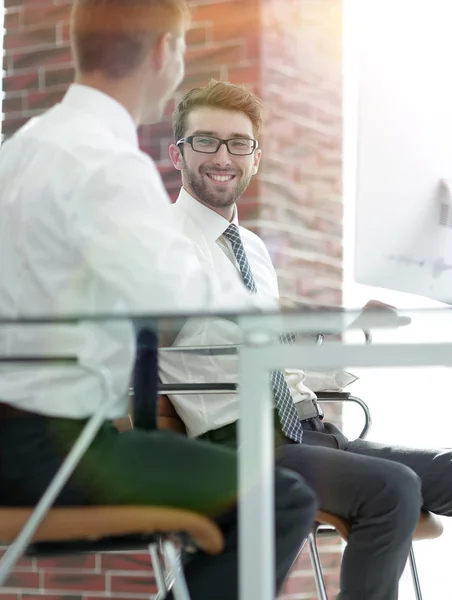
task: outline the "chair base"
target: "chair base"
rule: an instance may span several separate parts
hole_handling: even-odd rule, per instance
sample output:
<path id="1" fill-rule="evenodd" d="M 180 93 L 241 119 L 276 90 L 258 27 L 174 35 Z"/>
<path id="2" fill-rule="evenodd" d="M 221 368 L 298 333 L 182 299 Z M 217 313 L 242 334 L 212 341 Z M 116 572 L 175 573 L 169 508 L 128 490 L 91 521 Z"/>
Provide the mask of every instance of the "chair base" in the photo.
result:
<path id="1" fill-rule="evenodd" d="M 308 537 L 308 545 L 311 562 L 313 570 L 317 593 L 319 600 L 328 600 L 327 592 L 318 550 L 316 539 L 316 534 L 313 532 L 311 532 Z"/>
<path id="2" fill-rule="evenodd" d="M 328 600 L 327 592 L 317 545 L 317 536 L 322 536 L 339 535 L 343 540 L 347 542 L 351 531 L 351 525 L 348 521 L 330 513 L 322 511 L 318 511 L 316 517 L 316 521 L 313 529 L 308 538 L 308 545 L 318 597 L 319 600 Z M 412 540 L 434 539 L 440 536 L 443 531 L 443 525 L 439 518 L 435 515 L 424 510 L 420 515 L 417 527 Z M 411 546 L 408 560 L 410 568 L 416 600 L 423 600 L 421 587 L 414 552 L 413 546 Z"/>
<path id="3" fill-rule="evenodd" d="M 165 600 L 169 591 L 172 591 L 175 600 L 190 600 L 189 592 L 181 563 L 180 555 L 177 551 L 172 541 L 168 540 L 160 540 L 160 543 L 154 543 L 149 546 L 150 557 L 158 590 L 154 600 Z"/>

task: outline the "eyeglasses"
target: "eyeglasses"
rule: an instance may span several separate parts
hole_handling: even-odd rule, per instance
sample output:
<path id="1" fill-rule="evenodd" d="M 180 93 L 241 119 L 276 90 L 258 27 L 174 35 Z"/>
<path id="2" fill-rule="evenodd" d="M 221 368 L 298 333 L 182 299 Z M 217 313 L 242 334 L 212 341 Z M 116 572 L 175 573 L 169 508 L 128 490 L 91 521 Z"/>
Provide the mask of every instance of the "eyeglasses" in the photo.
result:
<path id="1" fill-rule="evenodd" d="M 221 139 L 216 137 L 201 135 L 194 135 L 179 139 L 176 145 L 184 143 L 190 144 L 193 150 L 200 153 L 215 154 L 223 144 L 227 146 L 228 152 L 232 155 L 251 155 L 258 146 L 258 141 L 248 138 L 241 138 Z"/>

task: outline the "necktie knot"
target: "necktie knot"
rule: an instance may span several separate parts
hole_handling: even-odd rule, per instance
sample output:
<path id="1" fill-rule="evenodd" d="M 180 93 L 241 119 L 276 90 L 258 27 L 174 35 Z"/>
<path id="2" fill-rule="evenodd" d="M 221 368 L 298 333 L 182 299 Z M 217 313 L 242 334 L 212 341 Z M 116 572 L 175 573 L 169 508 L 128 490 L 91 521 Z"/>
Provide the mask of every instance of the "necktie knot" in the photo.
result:
<path id="1" fill-rule="evenodd" d="M 243 281 L 246 287 L 253 293 L 257 293 L 257 288 L 240 235 L 238 227 L 234 224 L 230 224 L 223 234 L 228 239 L 231 244 L 232 249 L 242 276 Z"/>
<path id="2" fill-rule="evenodd" d="M 239 229 L 238 229 L 237 225 L 231 223 L 224 232 L 223 235 L 232 243 L 242 243 L 241 241 Z"/>

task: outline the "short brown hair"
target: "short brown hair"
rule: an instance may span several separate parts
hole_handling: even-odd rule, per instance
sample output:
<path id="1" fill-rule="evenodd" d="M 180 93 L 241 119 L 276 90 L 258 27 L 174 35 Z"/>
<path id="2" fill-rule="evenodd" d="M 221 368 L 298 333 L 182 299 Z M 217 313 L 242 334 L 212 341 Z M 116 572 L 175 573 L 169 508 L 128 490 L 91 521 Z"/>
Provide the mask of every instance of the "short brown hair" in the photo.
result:
<path id="1" fill-rule="evenodd" d="M 111 77 L 118 78 L 129 74 L 138 67 L 159 34 L 180 31 L 189 26 L 189 11 L 185 0 L 75 0 L 72 12 L 71 31 L 74 54 L 77 67 L 81 73 L 100 71 Z"/>
<path id="2" fill-rule="evenodd" d="M 211 79 L 205 87 L 195 88 L 185 94 L 178 104 L 173 115 L 173 129 L 176 142 L 184 136 L 188 116 L 191 111 L 199 107 L 211 107 L 240 112 L 243 112 L 251 120 L 255 137 L 258 139 L 261 132 L 263 121 L 263 108 L 260 99 L 245 86 L 233 84 L 229 82 L 222 82 Z"/>

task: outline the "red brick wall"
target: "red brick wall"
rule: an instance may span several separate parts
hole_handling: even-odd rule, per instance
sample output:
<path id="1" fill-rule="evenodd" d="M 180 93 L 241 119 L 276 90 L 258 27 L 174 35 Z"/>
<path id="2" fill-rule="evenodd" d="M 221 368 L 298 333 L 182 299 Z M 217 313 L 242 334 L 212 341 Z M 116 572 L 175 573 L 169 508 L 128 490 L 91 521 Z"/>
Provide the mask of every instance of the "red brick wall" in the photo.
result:
<path id="1" fill-rule="evenodd" d="M 284 296 L 296 300 L 300 299 L 323 304 L 340 304 L 342 276 L 342 122 L 341 111 L 342 89 L 342 17 L 340 0 L 263 0 L 261 43 L 261 95 L 268 113 L 268 120 L 262 144 L 264 152 L 260 176 L 259 209 L 253 223 L 267 244 L 277 265 L 281 291 Z"/>
<path id="2" fill-rule="evenodd" d="M 110 598 L 117 600 L 147 600 L 157 592 L 147 553 L 110 553 L 104 554 L 71 556 L 54 559 L 22 559 L 14 570 L 5 587 L 0 590 L 0 600 L 106 600 Z M 317 600 L 316 592 L 310 564 L 304 552 L 292 571 L 279 600 Z M 332 539 L 323 539 L 319 543 L 325 579 L 330 597 L 336 597 L 338 590 L 338 563 L 340 559 L 341 547 Z"/>
<path id="3" fill-rule="evenodd" d="M 191 3 L 193 10 L 193 26 L 188 36 L 187 74 L 181 92 L 215 77 L 249 85 L 262 96 L 269 114 L 262 144 L 264 154 L 261 172 L 249 188 L 241 203 L 241 221 L 260 233 L 270 249 L 279 274 L 282 294 L 290 299 L 305 299 L 338 305 L 341 300 L 342 267 L 341 126 L 341 0 L 246 0 L 200 1 Z M 5 0 L 6 14 L 4 101 L 3 135 L 8 136 L 30 117 L 39 113 L 60 99 L 72 79 L 67 18 L 72 0 Z M 180 186 L 180 175 L 169 162 L 168 149 L 171 138 L 170 105 L 163 123 L 141 130 L 142 147 L 157 161 L 170 194 L 173 198 Z"/>
<path id="4" fill-rule="evenodd" d="M 187 73 L 181 92 L 206 82 L 211 77 L 247 84 L 263 97 L 268 113 L 266 131 L 261 141 L 264 154 L 261 171 L 241 201 L 241 221 L 257 231 L 266 241 L 278 270 L 282 294 L 289 299 L 306 299 L 316 302 L 339 304 L 341 300 L 342 263 L 341 141 L 341 0 L 192 0 L 193 25 L 188 37 Z M 72 78 L 68 30 L 68 22 L 71 0 L 4 0 L 5 4 L 4 113 L 3 134 L 8 137 L 29 118 L 38 114 L 61 98 Z M 61 559 L 57 561 L 22 561 L 7 589 L 0 592 L 0 600 L 33 600 L 41 596 L 65 597 L 75 600 L 95 600 L 106 597 L 143 599 L 152 593 L 152 577 L 144 554 L 115 554 Z M 177 193 L 181 179 L 168 160 L 168 147 L 171 140 L 170 107 L 163 122 L 140 132 L 142 147 L 156 160 L 172 198 Z M 316 598 L 309 562 L 305 551 L 294 569 L 283 596 L 287 600 L 310 600 Z M 340 546 L 331 540 L 323 543 L 322 555 L 331 597 L 337 593 Z"/>

